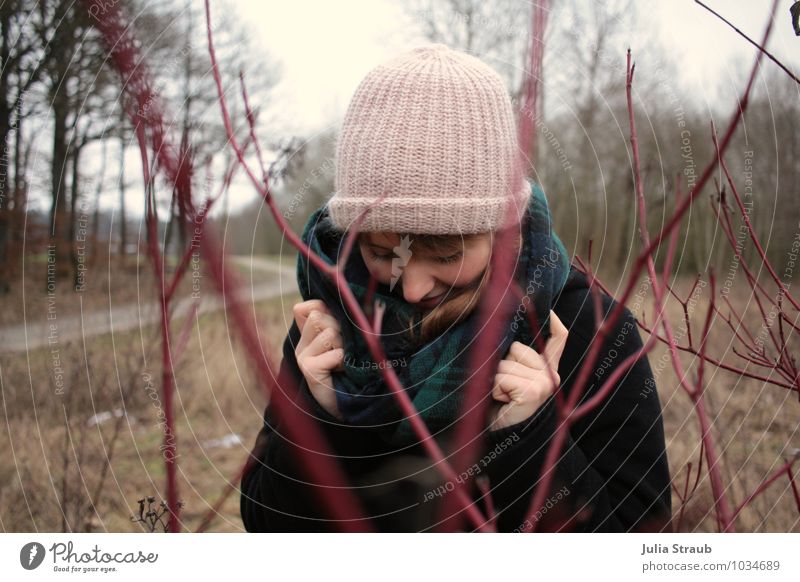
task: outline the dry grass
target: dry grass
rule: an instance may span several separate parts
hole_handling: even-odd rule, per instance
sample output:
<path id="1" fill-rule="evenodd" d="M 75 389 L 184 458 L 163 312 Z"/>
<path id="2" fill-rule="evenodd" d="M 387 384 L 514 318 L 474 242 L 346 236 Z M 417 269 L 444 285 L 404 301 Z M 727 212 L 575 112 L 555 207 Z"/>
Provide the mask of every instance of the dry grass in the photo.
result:
<path id="1" fill-rule="evenodd" d="M 76 293 L 72 280 L 67 279 L 56 281 L 54 300 L 60 316 L 80 314 L 80 301 L 97 309 L 120 306 L 124 304 L 155 301 L 153 272 L 145 257 L 129 256 L 122 259 L 115 257 L 105 261 L 99 260 L 86 271 L 83 279 L 84 289 Z M 11 285 L 9 293 L 3 296 L 4 307 L 0 312 L 0 324 L 7 325 L 38 322 L 46 317 L 46 308 L 48 296 L 45 259 L 29 254 L 20 271 L 19 278 Z"/>
<path id="2" fill-rule="evenodd" d="M 158 391 L 160 368 L 158 329 L 152 327 L 142 331 L 92 338 L 59 346 L 66 381 L 63 394 L 57 395 L 52 373 L 53 355 L 48 349 L 17 355 L 0 354 L 0 375 L 5 429 L 0 435 L 0 447 L 8 453 L 0 457 L 0 526 L 5 531 L 141 531 L 141 526 L 130 521 L 142 497 L 166 498 L 164 463 L 159 449 L 164 434 L 158 424 L 159 408 L 148 393 L 148 382 Z M 192 331 L 187 351 L 177 364 L 175 404 L 180 487 L 185 529 L 194 530 L 247 458 L 260 425 L 266 400 L 222 311 L 202 316 Z M 781 464 L 786 447 L 798 447 L 796 394 L 708 367 L 707 395 L 718 449 L 725 464 L 723 474 L 736 504 Z M 664 413 L 670 465 L 675 483 L 682 488 L 687 462 L 697 463 L 699 451 L 698 423 L 690 402 L 679 386 L 670 365 L 660 364 L 664 349 L 659 345 L 650 356 Z M 798 532 L 800 527 L 787 479 L 781 479 L 741 514 L 736 523 L 739 531 Z M 257 303 L 255 309 L 276 364 L 297 295 Z M 683 531 L 715 531 L 712 501 L 705 471 L 698 490 L 686 507 L 681 527 Z M 209 531 L 242 531 L 237 491 L 226 500 Z M 719 321 L 712 330 L 713 353 L 721 355 L 728 349 L 730 334 Z M 93 414 L 123 408 L 128 414 L 91 427 L 86 422 Z M 694 328 L 699 334 L 706 307 L 707 292 L 697 303 L 692 315 Z M 229 447 L 209 446 L 207 441 L 238 433 L 242 442 Z M 674 301 L 669 307 L 678 331 L 682 315 Z M 684 356 L 685 365 L 697 368 L 690 356 Z M 738 304 L 746 304 L 746 294 L 735 298 Z M 676 515 L 681 504 L 673 496 Z"/>
<path id="3" fill-rule="evenodd" d="M 740 503 L 789 458 L 791 449 L 800 446 L 798 430 L 798 393 L 735 374 L 706 364 L 706 402 L 712 424 L 712 432 L 723 467 L 722 476 L 734 506 Z M 674 484 L 683 492 L 689 461 L 696 470 L 700 452 L 700 427 L 691 401 L 680 384 L 664 345 L 660 343 L 649 356 L 663 409 L 670 466 Z M 788 480 L 784 475 L 743 510 L 736 522 L 737 532 L 800 532 L 800 516 Z M 697 491 L 686 506 L 680 531 L 717 532 L 711 491 L 705 465 Z M 732 352 L 732 333 L 724 321 L 717 319 L 709 331 L 709 354 L 726 362 L 744 367 L 744 363 Z M 731 302 L 746 313 L 745 320 L 753 335 L 757 335 L 763 323 L 746 288 L 737 287 L 730 295 Z M 706 286 L 690 314 L 694 346 L 699 344 L 703 323 L 708 308 L 709 290 Z M 682 307 L 673 297 L 667 306 L 681 346 L 687 343 Z M 681 358 L 691 384 L 696 377 L 698 358 L 685 353 Z M 678 295 L 685 300 L 690 290 L 691 281 L 680 281 Z M 676 519 L 680 509 L 680 500 L 673 494 L 673 503 Z M 763 370 L 750 366 L 747 370 L 765 375 Z M 797 337 L 789 341 L 797 354 Z M 648 303 L 648 318 L 653 304 Z M 693 472 L 689 485 L 696 480 Z"/>
<path id="4" fill-rule="evenodd" d="M 163 437 L 158 415 L 164 401 L 154 401 L 150 395 L 160 387 L 160 355 L 157 329 L 87 339 L 59 346 L 65 377 L 64 394 L 58 395 L 52 375 L 52 355 L 47 349 L 20 355 L 0 354 L 0 368 L 6 429 L 0 436 L 0 447 L 10 452 L 2 457 L 0 469 L 0 526 L 6 531 L 142 531 L 130 518 L 138 509 L 137 499 L 153 495 L 157 500 L 166 499 L 164 464 L 160 449 Z M 266 400 L 221 312 L 202 316 L 194 327 L 187 349 L 176 368 L 175 413 L 181 498 L 185 504 L 182 516 L 185 529 L 195 529 L 247 457 L 260 425 Z M 291 306 L 300 298 L 289 295 L 255 305 L 265 342 L 269 342 L 276 362 L 291 315 Z M 242 531 L 237 493 L 225 503 L 209 531 Z M 122 409 L 128 414 L 91 426 L 87 422 L 94 414 Z M 208 442 L 238 433 L 242 442 L 229 447 L 210 446 Z"/>
<path id="5" fill-rule="evenodd" d="M 26 324 L 30 327 L 46 321 L 48 299 L 57 311 L 59 317 L 78 316 L 90 306 L 94 309 L 108 310 L 129 305 L 158 304 L 156 277 L 146 255 L 132 255 L 122 258 L 115 256 L 105 257 L 88 267 L 82 280 L 84 287 L 77 292 L 71 279 L 58 280 L 53 297 L 49 297 L 46 276 L 46 266 L 41 257 L 28 256 L 19 277 L 11 286 L 9 293 L 2 296 L 3 307 L 0 311 L 0 325 Z M 232 262 L 241 278 L 244 290 L 274 280 L 274 273 L 256 269 L 251 271 L 246 263 Z M 189 297 L 193 290 L 191 262 L 187 272 L 183 278 L 176 294 L 176 299 Z M 279 264 L 291 266 L 292 257 L 269 257 Z M 171 279 L 175 261 L 171 259 L 166 269 L 167 277 Z M 201 269 L 200 274 L 204 280 L 203 285 L 209 285 L 206 273 Z"/>

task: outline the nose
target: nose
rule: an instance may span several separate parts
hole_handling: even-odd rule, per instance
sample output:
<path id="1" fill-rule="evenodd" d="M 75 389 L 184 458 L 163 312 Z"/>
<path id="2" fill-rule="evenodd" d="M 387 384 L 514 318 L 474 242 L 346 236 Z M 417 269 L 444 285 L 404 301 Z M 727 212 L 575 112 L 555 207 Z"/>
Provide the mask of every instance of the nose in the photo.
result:
<path id="1" fill-rule="evenodd" d="M 436 278 L 423 265 L 410 261 L 404 268 L 401 277 L 402 286 L 404 299 L 409 303 L 416 303 L 427 296 L 432 295 L 436 282 Z"/>

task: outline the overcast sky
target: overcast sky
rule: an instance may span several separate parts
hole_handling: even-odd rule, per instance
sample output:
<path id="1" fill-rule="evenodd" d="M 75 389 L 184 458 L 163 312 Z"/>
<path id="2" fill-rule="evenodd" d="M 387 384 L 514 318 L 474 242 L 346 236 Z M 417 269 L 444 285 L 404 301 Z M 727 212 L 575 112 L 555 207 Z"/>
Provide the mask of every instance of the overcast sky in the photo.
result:
<path id="1" fill-rule="evenodd" d="M 340 119 L 359 81 L 376 64 L 422 40 L 401 2 L 384 0 L 346 0 L 335 2 L 324 0 L 241 0 L 237 5 L 244 20 L 267 49 L 284 63 L 284 78 L 278 93 L 284 117 L 291 120 L 297 132 L 319 129 Z M 665 57 L 678 64 L 681 85 L 700 99 L 720 97 L 720 87 L 741 77 L 743 70 L 751 65 L 755 50 L 733 31 L 691 0 L 635 0 L 640 14 L 640 28 L 629 40 L 635 58 L 637 46 L 656 42 L 663 46 Z M 754 39 L 761 39 L 771 0 L 707 0 L 707 4 L 722 14 Z M 800 65 L 800 37 L 794 37 L 788 9 L 794 0 L 780 0 L 775 28 L 768 49 L 787 64 Z M 639 75 L 646 75 L 647 71 L 640 68 Z"/>
<path id="2" fill-rule="evenodd" d="M 358 83 L 372 67 L 403 50 L 425 41 L 402 2 L 383 0 L 227 0 L 233 6 L 252 35 L 252 42 L 282 64 L 282 79 L 271 97 L 282 123 L 276 128 L 283 136 L 293 134 L 308 137 L 339 123 Z M 683 90 L 682 98 L 710 108 L 731 105 L 741 88 L 741 80 L 753 61 L 755 50 L 733 31 L 691 0 L 635 0 L 639 11 L 639 26 L 627 40 L 635 56 L 654 46 L 663 58 L 677 64 L 675 86 Z M 708 0 L 707 4 L 728 18 L 752 38 L 761 39 L 772 0 Z M 794 36 L 789 13 L 793 0 L 780 0 L 775 27 L 768 49 L 795 71 L 800 70 L 800 37 Z M 253 189 L 242 179 L 233 184 L 231 191 L 231 210 L 235 211 L 256 197 Z M 141 215 L 143 204 L 141 190 L 135 186 L 129 190 L 126 206 L 132 216 Z M 103 198 L 103 204 L 113 208 L 118 194 L 110 190 Z M 637 75 L 640 80 L 648 71 L 645 63 L 638 62 Z M 624 47 L 620 46 L 620 60 L 624 59 Z M 135 168 L 136 159 L 132 156 L 130 168 Z M 216 12 L 212 1 L 212 20 Z M 765 68 L 775 66 L 765 61 Z"/>

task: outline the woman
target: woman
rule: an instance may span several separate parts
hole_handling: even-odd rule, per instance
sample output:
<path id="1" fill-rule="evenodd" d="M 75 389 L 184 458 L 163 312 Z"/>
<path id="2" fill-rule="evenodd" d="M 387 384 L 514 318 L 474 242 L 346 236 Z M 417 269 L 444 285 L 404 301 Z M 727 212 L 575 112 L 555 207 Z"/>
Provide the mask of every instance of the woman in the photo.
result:
<path id="1" fill-rule="evenodd" d="M 294 321 L 285 342 L 278 382 L 296 382 L 371 521 L 368 528 L 384 531 L 420 531 L 434 528 L 441 499 L 453 489 L 453 483 L 443 483 L 383 380 L 380 366 L 391 365 L 432 435 L 449 455 L 467 381 L 470 351 L 477 334 L 478 302 L 491 277 L 492 255 L 513 253 L 515 278 L 523 297 L 509 290 L 501 296 L 510 315 L 499 335 L 499 366 L 484 396 L 490 400 L 477 463 L 462 474 L 466 487 L 486 516 L 490 505 L 476 482 L 486 478 L 498 531 L 522 531 L 534 520 L 539 531 L 665 531 L 671 522 L 670 482 L 659 402 L 648 360 L 642 357 L 618 383 L 606 401 L 571 426 L 544 505 L 528 515 L 532 492 L 538 483 L 549 442 L 556 429 L 555 390 L 568 396 L 594 336 L 595 315 L 585 276 L 570 266 L 564 246 L 552 230 L 545 193 L 515 172 L 518 150 L 511 101 L 498 74 L 480 60 L 438 44 L 415 48 L 375 68 L 361 82 L 348 108 L 337 144 L 335 196 L 311 215 L 301 238 L 330 265 L 338 261 L 347 232 L 358 224 L 357 246 L 345 265 L 346 279 L 369 316 L 376 299 L 386 306 L 380 333 L 388 363 L 373 363 L 362 337 L 331 282 L 302 256 L 298 259 L 298 284 L 304 301 L 294 306 Z M 269 407 L 242 484 L 241 513 L 248 531 L 337 531 L 296 462 L 296 444 L 287 439 L 280 420 Z M 585 391 L 588 398 L 627 356 L 643 345 L 628 309 L 606 342 Z M 613 299 L 603 294 L 603 316 L 614 306 Z"/>

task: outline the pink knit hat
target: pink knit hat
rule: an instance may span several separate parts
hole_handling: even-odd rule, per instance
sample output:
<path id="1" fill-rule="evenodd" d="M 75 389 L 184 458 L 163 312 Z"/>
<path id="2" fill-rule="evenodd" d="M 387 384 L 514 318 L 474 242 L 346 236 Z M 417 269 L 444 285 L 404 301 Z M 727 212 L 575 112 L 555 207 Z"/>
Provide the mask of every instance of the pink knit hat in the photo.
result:
<path id="1" fill-rule="evenodd" d="M 492 68 L 474 56 L 454 50 L 443 44 L 430 44 L 412 49 L 374 68 L 363 79 L 349 104 L 337 142 L 335 192 L 328 204 L 330 217 L 336 227 L 343 231 L 349 229 L 360 213 L 385 192 L 388 196 L 368 212 L 360 230 L 438 234 L 464 234 L 490 231 L 502 227 L 507 205 L 510 201 L 513 225 L 521 220 L 530 195 L 530 187 L 514 166 L 518 155 L 516 125 L 509 95 L 501 78 Z"/>

